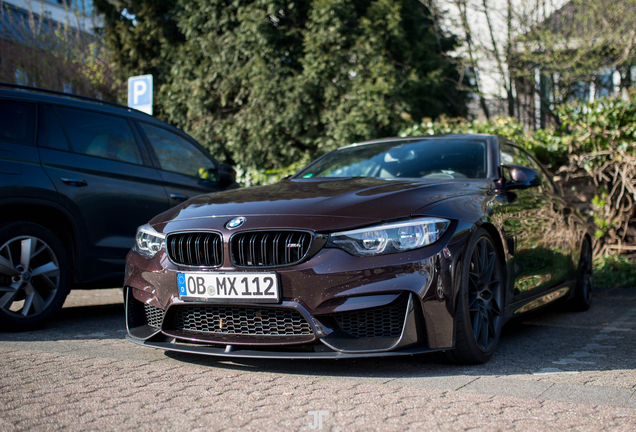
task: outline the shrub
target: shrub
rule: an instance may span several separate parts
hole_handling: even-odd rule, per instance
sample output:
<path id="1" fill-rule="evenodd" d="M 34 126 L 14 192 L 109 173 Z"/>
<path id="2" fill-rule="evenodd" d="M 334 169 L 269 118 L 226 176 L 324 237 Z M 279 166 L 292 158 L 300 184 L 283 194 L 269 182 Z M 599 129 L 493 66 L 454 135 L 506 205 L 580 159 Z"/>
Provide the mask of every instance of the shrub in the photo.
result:
<path id="1" fill-rule="evenodd" d="M 538 159 L 559 175 L 555 178 L 562 186 L 575 187 L 586 184 L 590 186 L 588 194 L 578 194 L 588 205 L 596 227 L 595 232 L 596 241 L 594 251 L 595 257 L 612 255 L 636 250 L 635 246 L 624 246 L 636 244 L 635 210 L 636 194 L 636 100 L 600 99 L 592 103 L 562 105 L 555 110 L 560 127 L 527 132 L 515 119 L 503 118 L 486 121 L 472 121 L 442 117 L 435 121 L 424 119 L 401 132 L 402 136 L 428 135 L 450 133 L 480 133 L 501 135 L 534 152 Z"/>
<path id="2" fill-rule="evenodd" d="M 636 287 L 636 260 L 627 258 L 626 256 L 608 256 L 599 258 L 595 261 L 594 276 L 594 283 L 596 288 L 607 287 Z"/>

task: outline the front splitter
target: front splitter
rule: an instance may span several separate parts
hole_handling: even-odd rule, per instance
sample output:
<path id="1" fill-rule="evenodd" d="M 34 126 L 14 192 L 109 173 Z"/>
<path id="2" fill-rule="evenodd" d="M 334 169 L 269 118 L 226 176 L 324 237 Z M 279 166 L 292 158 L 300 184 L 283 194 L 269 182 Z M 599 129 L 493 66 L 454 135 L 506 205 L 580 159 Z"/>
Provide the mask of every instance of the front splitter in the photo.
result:
<path id="1" fill-rule="evenodd" d="M 152 348 L 184 353 L 206 355 L 230 358 L 285 359 L 343 359 L 366 358 L 388 357 L 414 355 L 435 352 L 444 350 L 438 349 L 432 349 L 421 347 L 413 347 L 397 351 L 381 352 L 376 352 L 344 353 L 335 351 L 313 352 L 287 352 L 256 350 L 246 349 L 236 345 L 231 346 L 231 350 L 217 347 L 180 345 L 176 343 L 157 341 L 144 341 L 133 338 L 127 335 L 128 340 L 142 346 Z"/>

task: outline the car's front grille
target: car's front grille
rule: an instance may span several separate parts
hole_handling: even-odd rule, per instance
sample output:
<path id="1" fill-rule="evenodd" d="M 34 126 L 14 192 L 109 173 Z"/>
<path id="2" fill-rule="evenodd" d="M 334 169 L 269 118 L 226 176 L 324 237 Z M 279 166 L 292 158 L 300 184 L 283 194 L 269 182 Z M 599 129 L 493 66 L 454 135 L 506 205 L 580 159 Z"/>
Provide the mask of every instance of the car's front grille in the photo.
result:
<path id="1" fill-rule="evenodd" d="M 288 336 L 309 335 L 313 334 L 311 326 L 300 312 L 290 308 L 253 307 L 214 305 L 185 305 L 178 307 L 174 320 L 174 328 L 178 330 L 194 331 L 221 334 L 254 335 Z"/>
<path id="2" fill-rule="evenodd" d="M 166 241 L 166 247 L 168 255 L 173 262 L 180 265 L 212 267 L 221 265 L 223 258 L 223 242 L 220 234 L 212 232 L 187 232 L 183 233 L 168 234 Z"/>
<path id="3" fill-rule="evenodd" d="M 402 332 L 408 305 L 408 296 L 404 296 L 401 300 L 391 305 L 380 307 L 333 314 L 340 328 L 345 332 L 355 337 L 375 338 L 378 337 L 399 337 Z"/>
<path id="4" fill-rule="evenodd" d="M 164 314 L 164 310 L 156 307 L 149 304 L 144 303 L 144 309 L 145 317 L 147 325 L 156 328 L 161 328 L 161 323 L 163 319 Z"/>
<path id="5" fill-rule="evenodd" d="M 254 232 L 236 233 L 231 240 L 232 257 L 234 265 L 242 267 L 274 267 L 294 264 L 302 261 L 309 251 L 313 237 L 310 233 L 301 231 L 260 231 Z"/>

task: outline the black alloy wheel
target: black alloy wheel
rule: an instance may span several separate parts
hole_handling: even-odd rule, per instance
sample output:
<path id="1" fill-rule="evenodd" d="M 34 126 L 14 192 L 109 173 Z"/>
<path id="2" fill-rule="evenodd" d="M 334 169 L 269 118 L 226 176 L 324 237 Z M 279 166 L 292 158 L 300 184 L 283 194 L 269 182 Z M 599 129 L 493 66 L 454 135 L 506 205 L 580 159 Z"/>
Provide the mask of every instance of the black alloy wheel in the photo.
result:
<path id="1" fill-rule="evenodd" d="M 592 251 L 589 239 L 584 237 L 581 247 L 578 271 L 577 281 L 574 295 L 571 301 L 572 310 L 581 311 L 585 311 L 589 309 L 592 303 L 593 285 L 593 264 Z"/>
<path id="2" fill-rule="evenodd" d="M 69 291 L 69 265 L 66 251 L 62 243 L 52 232 L 40 225 L 29 222 L 12 222 L 0 226 L 0 326 L 1 330 L 19 331 L 28 330 L 38 327 L 52 316 L 55 312 L 61 308 Z"/>
<path id="3" fill-rule="evenodd" d="M 467 364 L 477 364 L 487 362 L 492 355 L 499 341 L 504 318 L 504 282 L 502 265 L 497 250 L 491 237 L 485 229 L 479 228 L 467 246 L 465 257 L 461 267 L 460 287 L 456 317 L 456 348 L 449 352 L 452 361 Z"/>

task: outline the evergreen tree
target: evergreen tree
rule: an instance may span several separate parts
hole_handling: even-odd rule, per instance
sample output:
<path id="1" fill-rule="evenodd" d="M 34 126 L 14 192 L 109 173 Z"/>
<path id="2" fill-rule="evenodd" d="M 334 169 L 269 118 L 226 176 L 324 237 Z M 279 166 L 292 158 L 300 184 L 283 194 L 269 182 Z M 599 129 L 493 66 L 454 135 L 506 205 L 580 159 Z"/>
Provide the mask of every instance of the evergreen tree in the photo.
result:
<path id="1" fill-rule="evenodd" d="M 428 9 L 416 0 L 178 0 L 170 11 L 184 42 L 165 39 L 167 45 L 149 52 L 169 53 L 170 69 L 161 70 L 163 84 L 159 96 L 167 119 L 191 134 L 222 160 L 249 166 L 275 167 L 290 164 L 306 152 L 313 156 L 347 143 L 397 134 L 407 121 L 446 114 L 452 116 L 465 115 L 466 94 L 457 89 L 458 73 L 447 53 L 455 48 L 456 38 L 436 32 Z M 165 40 L 152 36 L 150 41 Z"/>
<path id="2" fill-rule="evenodd" d="M 177 6 L 177 0 L 163 0 L 159 1 L 147 0 L 94 0 L 94 5 L 102 17 L 104 26 L 101 30 L 105 41 L 109 49 L 110 58 L 122 87 L 125 88 L 128 77 L 146 74 L 152 74 L 155 93 L 154 104 L 154 111 L 157 116 L 164 119 L 163 110 L 163 101 L 156 97 L 158 90 L 166 81 L 166 77 L 170 74 L 172 57 L 178 46 L 184 42 L 183 34 L 179 31 L 175 17 Z M 119 97 L 125 98 L 125 93 Z"/>

